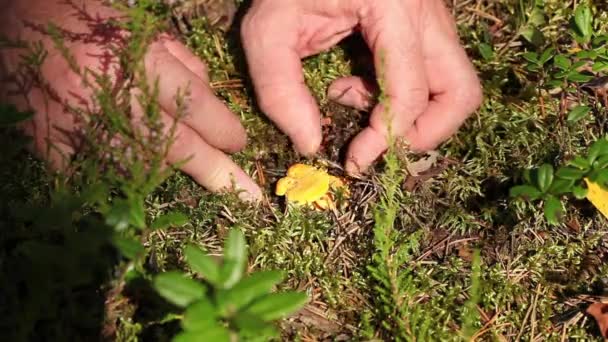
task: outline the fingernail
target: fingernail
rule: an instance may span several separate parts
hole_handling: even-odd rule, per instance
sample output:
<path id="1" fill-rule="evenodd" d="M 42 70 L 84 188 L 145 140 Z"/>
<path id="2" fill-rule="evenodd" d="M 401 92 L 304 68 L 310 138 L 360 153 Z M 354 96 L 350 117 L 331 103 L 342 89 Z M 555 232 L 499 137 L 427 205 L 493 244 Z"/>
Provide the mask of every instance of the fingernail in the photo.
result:
<path id="1" fill-rule="evenodd" d="M 348 90 L 346 91 L 339 89 L 334 88 L 330 88 L 328 91 L 328 97 L 333 100 L 335 100 L 343 96 Z"/>
<path id="2" fill-rule="evenodd" d="M 238 195 L 239 199 L 248 202 L 259 202 L 262 198 L 262 192 L 260 188 L 248 178 L 246 179 L 237 179 L 236 188 L 237 186 Z"/>
<path id="3" fill-rule="evenodd" d="M 355 177 L 359 177 L 366 173 L 367 169 L 362 167 L 351 158 L 350 158 L 346 161 L 345 165 L 345 169 L 348 175 Z"/>
<path id="4" fill-rule="evenodd" d="M 319 134 L 314 136 L 309 136 L 308 138 L 296 145 L 297 152 L 305 156 L 311 156 L 315 154 L 318 150 L 321 144 L 322 139 L 319 132 Z M 319 126 L 320 128 L 320 121 Z"/>

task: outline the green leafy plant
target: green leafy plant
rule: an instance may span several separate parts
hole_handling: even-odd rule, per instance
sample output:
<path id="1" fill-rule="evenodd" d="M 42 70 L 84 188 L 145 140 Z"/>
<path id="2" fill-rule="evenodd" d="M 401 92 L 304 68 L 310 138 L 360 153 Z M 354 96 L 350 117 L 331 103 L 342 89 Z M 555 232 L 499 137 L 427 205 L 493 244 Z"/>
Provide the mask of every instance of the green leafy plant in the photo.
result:
<path id="1" fill-rule="evenodd" d="M 579 43 L 586 44 L 590 42 L 593 36 L 593 16 L 591 8 L 587 2 L 580 2 L 574 11 L 573 16 L 571 23 L 573 36 Z"/>
<path id="2" fill-rule="evenodd" d="M 272 293 L 272 289 L 283 280 L 283 274 L 278 271 L 267 271 L 257 272 L 244 277 L 247 260 L 247 251 L 245 239 L 241 231 L 237 229 L 232 229 L 225 243 L 223 260 L 221 264 L 194 245 L 188 245 L 184 250 L 186 262 L 194 272 L 205 280 L 204 284 L 195 280 L 180 272 L 172 271 L 157 275 L 154 280 L 154 286 L 160 295 L 173 304 L 186 310 L 181 317 L 181 324 L 183 331 L 174 337 L 173 341 L 233 341 L 237 338 L 244 341 L 264 341 L 278 337 L 277 332 L 271 322 L 285 317 L 301 308 L 309 300 L 306 294 L 295 291 Z"/>
<path id="3" fill-rule="evenodd" d="M 577 199 L 584 199 L 587 195 L 586 180 L 593 182 L 604 188 L 608 188 L 608 142 L 607 138 L 601 138 L 591 145 L 586 156 L 577 156 L 565 165 L 560 167 L 555 171 L 553 165 L 545 164 L 534 170 L 525 170 L 524 175 L 525 184 L 512 187 L 509 194 L 513 197 L 521 197 L 531 201 L 542 200 L 544 204 L 544 216 L 550 224 L 559 224 L 561 215 L 563 211 L 563 204 L 560 198 L 567 195 L 571 195 Z"/>
<path id="4" fill-rule="evenodd" d="M 545 38 L 540 28 L 546 21 L 545 14 L 543 10 L 543 2 L 538 0 L 527 2 L 520 0 L 519 3 L 519 15 L 518 19 L 520 23 L 518 34 L 531 44 L 535 46 L 539 46 L 543 45 Z"/>

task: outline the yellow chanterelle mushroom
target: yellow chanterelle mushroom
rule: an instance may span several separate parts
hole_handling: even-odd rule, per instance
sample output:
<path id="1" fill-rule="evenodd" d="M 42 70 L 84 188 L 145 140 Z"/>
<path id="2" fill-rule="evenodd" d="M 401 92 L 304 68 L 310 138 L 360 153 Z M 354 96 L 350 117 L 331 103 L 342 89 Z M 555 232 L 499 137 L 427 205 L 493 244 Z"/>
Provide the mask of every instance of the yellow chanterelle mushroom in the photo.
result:
<path id="1" fill-rule="evenodd" d="M 346 196 L 348 192 L 343 181 L 340 178 L 330 175 L 326 172 L 305 164 L 295 164 L 288 169 L 286 177 L 280 179 L 277 184 L 275 193 L 280 196 L 285 196 L 290 203 L 305 205 L 313 205 L 320 209 L 334 208 L 334 197 L 333 192 L 339 189 L 343 189 Z"/>
<path id="2" fill-rule="evenodd" d="M 588 189 L 587 198 L 604 216 L 608 218 L 608 191 L 601 188 L 601 186 L 587 179 L 585 179 Z"/>

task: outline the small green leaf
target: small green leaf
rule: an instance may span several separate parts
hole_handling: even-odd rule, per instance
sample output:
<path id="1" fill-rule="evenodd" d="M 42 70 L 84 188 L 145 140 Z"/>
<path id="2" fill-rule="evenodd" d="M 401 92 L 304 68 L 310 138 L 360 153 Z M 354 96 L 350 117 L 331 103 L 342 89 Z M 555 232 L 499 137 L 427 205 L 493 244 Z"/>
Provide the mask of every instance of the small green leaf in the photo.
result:
<path id="1" fill-rule="evenodd" d="M 185 330 L 194 331 L 204 330 L 209 329 L 218 324 L 216 320 L 217 316 L 217 311 L 213 304 L 207 298 L 203 298 L 195 302 L 188 307 L 184 315 L 182 322 L 182 326 Z"/>
<path id="2" fill-rule="evenodd" d="M 138 241 L 133 238 L 119 235 L 120 234 L 115 234 L 112 239 L 113 244 L 123 256 L 129 259 L 133 260 L 138 258 L 144 255 L 145 251 L 144 246 Z"/>
<path id="3" fill-rule="evenodd" d="M 221 282 L 222 282 L 224 288 L 229 288 L 235 285 L 242 277 L 247 260 L 247 255 L 246 242 L 243 233 L 238 229 L 232 229 L 230 232 L 225 244 L 224 251 L 224 262 L 220 271 Z"/>
<path id="4" fill-rule="evenodd" d="M 580 61 L 578 61 L 574 62 L 570 68 L 571 70 L 578 69 L 584 66 L 588 63 L 588 61 L 582 60 Z"/>
<path id="5" fill-rule="evenodd" d="M 540 64 L 544 65 L 545 64 L 550 60 L 552 59 L 555 53 L 555 49 L 553 48 L 549 48 L 542 53 L 539 59 Z"/>
<path id="6" fill-rule="evenodd" d="M 562 212 L 562 203 L 556 197 L 549 195 L 546 199 L 544 205 L 544 213 L 545 217 L 550 224 L 555 225 L 559 224 L 560 219 Z"/>
<path id="7" fill-rule="evenodd" d="M 575 197 L 580 200 L 586 198 L 588 191 L 588 189 L 581 186 L 575 186 L 572 192 Z"/>
<path id="8" fill-rule="evenodd" d="M 537 27 L 539 27 L 545 24 L 546 23 L 544 11 L 540 8 L 538 7 L 534 7 L 530 13 L 528 20 L 528 23 L 533 25 Z"/>
<path id="9" fill-rule="evenodd" d="M 594 163 L 594 167 L 598 169 L 604 169 L 608 168 L 608 155 L 606 155 L 599 157 Z"/>
<path id="10" fill-rule="evenodd" d="M 205 294 L 205 287 L 199 283 L 180 272 L 166 272 L 156 276 L 154 280 L 154 287 L 161 296 L 170 302 L 181 307 L 185 307 L 193 302 L 201 299 Z"/>
<path id="11" fill-rule="evenodd" d="M 131 226 L 141 229 L 145 227 L 145 212 L 143 203 L 143 199 L 137 197 L 129 200 L 125 199 L 118 199 L 113 202 L 109 212 L 105 215 L 107 224 L 115 228 L 116 231 L 122 231 Z"/>
<path id="12" fill-rule="evenodd" d="M 536 64 L 539 63 L 538 54 L 539 53 L 533 52 L 527 52 L 522 55 L 524 59 L 528 61 L 529 62 Z"/>
<path id="13" fill-rule="evenodd" d="M 243 337 L 245 341 L 250 341 L 252 337 L 264 336 L 265 338 L 259 341 L 268 341 L 273 339 L 279 337 L 278 333 L 274 325 L 268 323 L 253 315 L 241 312 L 236 315 L 233 320 L 235 324 L 239 330 L 239 334 Z"/>
<path id="14" fill-rule="evenodd" d="M 601 72 L 607 70 L 608 70 L 608 63 L 606 62 L 595 62 L 592 67 L 592 71 L 597 72 Z"/>
<path id="15" fill-rule="evenodd" d="M 144 198 L 137 196 L 129 199 L 130 215 L 130 223 L 137 228 L 142 229 L 146 226 L 145 217 L 145 213 Z"/>
<path id="16" fill-rule="evenodd" d="M 527 199 L 528 200 L 535 200 L 541 197 L 542 193 L 535 187 L 528 185 L 518 185 L 520 186 L 515 186 L 510 189 L 510 196 L 513 197 L 523 197 Z"/>
<path id="17" fill-rule="evenodd" d="M 594 170 L 594 172 L 590 175 L 589 179 L 594 182 L 597 183 L 601 186 L 608 184 L 608 169 L 604 169 L 600 170 Z"/>
<path id="18" fill-rule="evenodd" d="M 528 169 L 525 169 L 522 174 L 522 176 L 526 183 L 530 184 L 533 183 L 532 180 L 532 170 Z"/>
<path id="19" fill-rule="evenodd" d="M 273 293 L 261 298 L 256 301 L 246 309 L 246 312 L 250 314 L 261 318 L 266 321 L 270 321 L 283 318 L 303 307 L 309 300 L 306 294 L 299 292 L 286 292 L 284 293 Z"/>
<path id="20" fill-rule="evenodd" d="M 584 117 L 590 112 L 591 108 L 587 106 L 577 106 L 570 112 L 567 118 L 567 121 L 572 122 L 576 122 L 580 120 Z"/>
<path id="21" fill-rule="evenodd" d="M 608 155 L 608 142 L 606 139 L 602 138 L 592 144 L 592 145 L 589 149 L 588 155 L 588 159 L 589 163 L 593 164 L 595 160 L 599 157 L 604 155 Z"/>
<path id="22" fill-rule="evenodd" d="M 554 63 L 556 67 L 560 69 L 568 72 L 572 63 L 568 57 L 564 55 L 560 54 L 554 57 Z"/>
<path id="23" fill-rule="evenodd" d="M 82 196 L 84 200 L 90 203 L 95 204 L 99 204 L 106 203 L 109 197 L 109 189 L 107 185 L 101 183 L 97 183 L 89 186 L 84 189 Z"/>
<path id="24" fill-rule="evenodd" d="M 573 166 L 582 170 L 588 170 L 591 166 L 591 165 L 588 160 L 580 156 L 576 156 L 575 158 L 568 163 L 568 165 Z"/>
<path id="25" fill-rule="evenodd" d="M 526 25 L 526 26 L 522 28 L 519 32 L 521 36 L 525 38 L 528 42 L 537 47 L 542 46 L 544 43 L 544 36 L 542 32 L 537 28 L 532 25 Z"/>
<path id="26" fill-rule="evenodd" d="M 184 252 L 186 260 L 191 269 L 211 283 L 212 285 L 216 286 L 220 285 L 219 280 L 220 282 L 219 276 L 220 270 L 219 266 L 210 256 L 205 253 L 199 248 L 193 245 L 189 245 L 185 248 Z"/>
<path id="27" fill-rule="evenodd" d="M 234 287 L 218 296 L 218 304 L 222 312 L 228 308 L 231 311 L 235 311 L 239 310 L 257 298 L 268 294 L 276 284 L 282 281 L 283 277 L 282 273 L 278 271 L 261 271 L 253 274 L 237 283 Z"/>
<path id="28" fill-rule="evenodd" d="M 538 170 L 537 179 L 537 183 L 540 190 L 544 193 L 549 189 L 553 181 L 554 175 L 554 170 L 552 165 L 548 164 L 543 164 Z"/>
<path id="29" fill-rule="evenodd" d="M 172 340 L 172 342 L 231 342 L 229 331 L 224 327 L 220 325 L 215 326 L 215 327 L 204 330 L 193 331 L 189 331 L 183 332 L 175 336 Z"/>
<path id="30" fill-rule="evenodd" d="M 492 46 L 488 44 L 484 43 L 480 43 L 478 48 L 480 54 L 484 60 L 488 61 L 492 60 L 494 56 L 494 52 Z"/>
<path id="31" fill-rule="evenodd" d="M 555 179 L 548 192 L 555 195 L 559 195 L 571 192 L 575 182 L 574 180 L 564 179 L 559 178 Z"/>
<path id="32" fill-rule="evenodd" d="M 563 179 L 574 180 L 578 180 L 582 178 L 585 175 L 586 171 L 578 169 L 579 168 L 569 167 L 561 167 L 556 171 L 556 176 Z"/>
<path id="33" fill-rule="evenodd" d="M 567 80 L 574 82 L 587 82 L 593 79 L 594 77 L 593 75 L 589 75 L 580 73 L 576 71 L 571 71 L 567 76 Z"/>
<path id="34" fill-rule="evenodd" d="M 30 111 L 19 111 L 14 105 L 10 104 L 4 104 L 0 103 L 0 127 L 5 127 L 14 126 L 31 119 L 34 115 L 34 113 Z"/>
<path id="35" fill-rule="evenodd" d="M 593 19 L 592 15 L 591 10 L 587 4 L 579 4 L 576 8 L 574 12 L 574 20 L 577 28 L 580 34 L 588 41 L 592 34 L 592 27 Z"/>
<path id="36" fill-rule="evenodd" d="M 179 227 L 185 225 L 189 220 L 188 216 L 180 212 L 172 211 L 157 218 L 151 225 L 151 229 L 157 230 L 158 229 L 165 229 L 169 227 Z"/>

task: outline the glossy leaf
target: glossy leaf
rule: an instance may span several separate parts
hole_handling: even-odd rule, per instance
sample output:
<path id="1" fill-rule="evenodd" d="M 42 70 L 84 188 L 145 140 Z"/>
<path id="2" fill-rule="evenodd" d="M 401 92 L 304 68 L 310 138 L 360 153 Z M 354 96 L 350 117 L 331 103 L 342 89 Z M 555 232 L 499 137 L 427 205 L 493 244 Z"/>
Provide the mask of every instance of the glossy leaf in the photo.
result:
<path id="1" fill-rule="evenodd" d="M 550 193 L 555 195 L 559 195 L 571 192 L 575 182 L 574 180 L 564 179 L 557 178 L 559 179 L 555 179 L 549 190 Z"/>
<path id="2" fill-rule="evenodd" d="M 130 223 L 129 214 L 129 208 L 127 202 L 124 200 L 120 199 L 114 201 L 110 210 L 105 216 L 106 220 L 106 224 L 113 227 L 117 231 L 123 231 L 129 227 L 129 221 Z"/>
<path id="3" fill-rule="evenodd" d="M 591 165 L 588 160 L 580 156 L 578 156 L 576 157 L 568 163 L 568 165 L 573 166 L 582 170 L 588 170 L 591 166 Z"/>
<path id="4" fill-rule="evenodd" d="M 559 224 L 560 219 L 562 212 L 562 203 L 556 197 L 552 196 L 548 196 L 545 201 L 544 206 L 544 213 L 545 217 L 549 223 L 555 225 Z"/>
<path id="5" fill-rule="evenodd" d="M 230 332 L 224 327 L 220 325 L 215 326 L 215 327 L 203 330 L 182 332 L 173 338 L 171 342 L 230 342 Z"/>
<path id="6" fill-rule="evenodd" d="M 195 302 L 188 307 L 184 315 L 182 322 L 182 327 L 186 330 L 195 331 L 213 328 L 213 327 L 219 323 L 216 321 L 217 315 L 217 311 L 214 305 L 208 299 L 203 297 L 202 299 Z"/>
<path id="7" fill-rule="evenodd" d="M 522 197 L 528 200 L 535 200 L 541 197 L 542 196 L 542 192 L 540 191 L 535 187 L 528 185 L 518 185 L 520 186 L 515 186 L 510 189 L 510 196 L 513 197 Z"/>
<path id="8" fill-rule="evenodd" d="M 537 180 L 538 187 L 543 193 L 547 191 L 550 187 L 553 181 L 554 175 L 554 170 L 552 165 L 548 164 L 544 164 L 538 169 Z"/>
<path id="9" fill-rule="evenodd" d="M 548 48 L 542 53 L 539 59 L 539 61 L 541 64 L 545 64 L 550 60 L 552 59 L 555 53 L 555 49 L 553 48 Z"/>
<path id="10" fill-rule="evenodd" d="M 179 227 L 185 225 L 189 220 L 188 216 L 180 212 L 173 211 L 163 215 L 159 217 L 151 224 L 151 228 L 155 230 L 160 229 L 165 229 L 169 227 Z"/>
<path id="11" fill-rule="evenodd" d="M 130 226 L 133 226 L 140 229 L 145 227 L 145 214 L 143 200 L 136 198 L 130 200 L 122 199 L 118 199 L 113 202 L 109 212 L 105 215 L 107 224 L 115 228 L 116 231 L 122 231 L 126 229 Z"/>
<path id="12" fill-rule="evenodd" d="M 535 46 L 537 47 L 541 46 L 544 42 L 544 36 L 542 32 L 536 27 L 532 25 L 527 25 L 520 30 L 519 34 L 530 43 Z"/>
<path id="13" fill-rule="evenodd" d="M 587 82 L 593 79 L 594 75 L 583 74 L 576 71 L 572 71 L 567 75 L 567 79 L 570 81 L 575 82 Z"/>
<path id="14" fill-rule="evenodd" d="M 170 302 L 181 307 L 185 307 L 193 302 L 202 299 L 205 293 L 205 287 L 199 283 L 180 272 L 166 272 L 156 276 L 154 280 L 154 287 L 161 296 Z"/>
<path id="15" fill-rule="evenodd" d="M 593 178 L 591 180 L 597 183 L 601 185 L 599 186 L 603 186 L 607 184 L 608 184 L 608 169 L 604 169 L 602 170 L 596 170 Z"/>
<path id="16" fill-rule="evenodd" d="M 145 251 L 144 246 L 138 241 L 131 237 L 122 236 L 117 234 L 113 236 L 112 241 L 113 244 L 124 257 L 131 260 L 136 259 L 144 255 Z"/>
<path id="17" fill-rule="evenodd" d="M 572 167 L 562 167 L 557 170 L 556 175 L 558 177 L 563 179 L 574 180 L 578 180 L 582 178 L 586 173 L 586 172 L 587 171 Z"/>
<path id="18" fill-rule="evenodd" d="M 492 60 L 494 56 L 494 52 L 492 46 L 488 44 L 484 43 L 481 43 L 478 48 L 479 50 L 479 52 L 483 59 L 487 61 Z"/>
<path id="19" fill-rule="evenodd" d="M 243 233 L 237 229 L 232 229 L 230 232 L 225 244 L 224 251 L 224 262 L 221 268 L 220 273 L 221 282 L 224 288 L 229 288 L 235 285 L 242 277 L 247 260 L 246 242 Z"/>
<path id="20" fill-rule="evenodd" d="M 223 309 L 230 306 L 230 310 L 234 311 L 239 310 L 250 303 L 257 298 L 267 295 L 272 289 L 272 288 L 283 280 L 283 276 L 281 272 L 277 271 L 261 271 L 253 274 L 245 278 L 236 284 L 234 287 L 218 296 L 218 306 Z"/>
<path id="21" fill-rule="evenodd" d="M 193 245 L 187 245 L 184 251 L 184 254 L 187 262 L 191 269 L 198 274 L 215 286 L 219 286 L 219 280 L 220 268 L 218 264 L 214 261 L 212 257 L 208 255 L 199 248 Z"/>
<path id="22" fill-rule="evenodd" d="M 605 155 L 598 158 L 597 159 L 594 163 L 594 167 L 598 169 L 603 169 L 608 168 L 608 155 Z"/>
<path id="23" fill-rule="evenodd" d="M 572 63 L 568 57 L 560 54 L 554 57 L 554 63 L 556 67 L 562 70 L 567 71 L 569 70 Z"/>
<path id="24" fill-rule="evenodd" d="M 253 315 L 245 313 L 238 313 L 234 318 L 233 322 L 239 330 L 239 335 L 245 339 L 243 340 L 249 341 L 255 337 L 262 337 L 261 341 L 268 341 L 279 337 L 278 332 L 272 324 L 265 322 L 259 318 Z"/>
<path id="25" fill-rule="evenodd" d="M 256 301 L 246 309 L 246 312 L 267 321 L 283 318 L 303 307 L 309 300 L 306 294 L 298 292 L 287 292 L 283 293 L 276 293 L 270 294 Z"/>
<path id="26" fill-rule="evenodd" d="M 539 63 L 539 58 L 538 53 L 534 52 L 527 52 L 523 54 L 522 57 L 529 62 L 534 63 Z"/>
<path id="27" fill-rule="evenodd" d="M 581 186 L 575 186 L 572 192 L 575 197 L 580 200 L 586 198 L 588 191 L 588 189 Z"/>
<path id="28" fill-rule="evenodd" d="M 576 122 L 582 119 L 583 118 L 590 112 L 591 108 L 587 106 L 577 106 L 568 114 L 567 121 L 572 122 Z"/>
<path id="29" fill-rule="evenodd" d="M 534 7 L 530 13 L 528 19 L 528 23 L 532 24 L 537 27 L 540 27 L 546 23 L 545 15 L 544 11 L 540 8 L 538 7 Z"/>
<path id="30" fill-rule="evenodd" d="M 577 28 L 579 32 L 583 37 L 587 38 L 587 42 L 592 34 L 592 29 L 593 31 L 592 25 L 593 19 L 591 10 L 588 5 L 583 3 L 584 4 L 579 4 L 576 8 L 574 12 L 574 20 Z"/>
<path id="31" fill-rule="evenodd" d="M 608 142 L 606 139 L 602 138 L 596 141 L 595 141 L 589 149 L 588 156 L 588 161 L 593 164 L 595 160 L 599 157 L 604 155 L 608 155 Z"/>
<path id="32" fill-rule="evenodd" d="M 592 67 L 592 71 L 597 72 L 601 72 L 607 70 L 608 70 L 608 62 L 601 62 L 597 61 L 599 62 L 595 62 Z"/>

